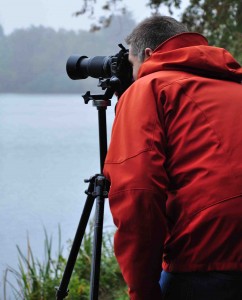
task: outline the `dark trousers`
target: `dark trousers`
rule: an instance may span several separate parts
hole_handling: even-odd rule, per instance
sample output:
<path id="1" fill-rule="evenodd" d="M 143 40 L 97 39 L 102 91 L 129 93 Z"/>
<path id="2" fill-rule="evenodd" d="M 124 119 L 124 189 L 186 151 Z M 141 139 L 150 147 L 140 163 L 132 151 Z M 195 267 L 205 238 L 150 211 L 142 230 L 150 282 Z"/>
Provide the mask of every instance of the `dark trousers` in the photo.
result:
<path id="1" fill-rule="evenodd" d="M 174 273 L 170 273 L 163 271 L 161 274 L 160 284 L 164 300 L 242 300 L 242 272 L 208 272 Z"/>

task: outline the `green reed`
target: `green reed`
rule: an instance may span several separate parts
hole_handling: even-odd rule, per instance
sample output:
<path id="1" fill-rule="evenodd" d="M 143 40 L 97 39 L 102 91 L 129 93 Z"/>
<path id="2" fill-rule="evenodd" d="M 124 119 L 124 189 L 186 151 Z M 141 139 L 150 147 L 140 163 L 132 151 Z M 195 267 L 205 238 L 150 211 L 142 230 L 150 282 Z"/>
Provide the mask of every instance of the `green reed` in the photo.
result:
<path id="1" fill-rule="evenodd" d="M 6 269 L 3 280 L 3 300 L 7 300 L 7 292 L 9 288 L 17 300 L 55 300 L 55 287 L 59 286 L 67 260 L 63 255 L 63 247 L 61 243 L 61 231 L 59 226 L 58 235 L 58 251 L 53 258 L 52 249 L 52 237 L 48 236 L 46 229 L 44 229 L 45 238 L 44 239 L 44 258 L 42 262 L 36 258 L 31 248 L 29 240 L 27 238 L 27 253 L 23 253 L 19 246 L 17 246 L 18 256 L 18 265 L 17 269 L 10 267 Z M 109 232 L 104 232 L 103 240 L 101 266 L 99 296 L 100 300 L 128 300 L 127 288 L 121 274 L 120 270 L 113 253 L 112 238 L 113 234 Z M 90 291 L 90 275 L 92 254 L 93 238 L 93 226 L 91 222 L 88 232 L 84 235 L 83 239 L 69 285 L 69 295 L 64 299 L 69 300 L 88 300 Z M 71 242 L 68 242 L 68 248 L 71 248 Z"/>

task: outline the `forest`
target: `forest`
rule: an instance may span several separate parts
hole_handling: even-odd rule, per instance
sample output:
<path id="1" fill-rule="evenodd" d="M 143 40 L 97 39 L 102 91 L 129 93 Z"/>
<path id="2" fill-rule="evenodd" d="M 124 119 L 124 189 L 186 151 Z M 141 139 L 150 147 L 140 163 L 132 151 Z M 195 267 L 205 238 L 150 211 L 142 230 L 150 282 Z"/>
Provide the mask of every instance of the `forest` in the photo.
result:
<path id="1" fill-rule="evenodd" d="M 19 29 L 8 35 L 4 35 L 4 29 L 0 25 L 0 93 L 82 93 L 88 90 L 96 92 L 99 88 L 97 87 L 98 79 L 89 78 L 84 80 L 71 80 L 66 73 L 66 63 L 68 58 L 72 55 L 84 55 L 88 57 L 99 56 L 97 55 L 106 56 L 115 55 L 120 49 L 117 44 L 122 43 L 126 36 L 135 25 L 135 23 L 129 14 L 122 16 L 115 16 L 111 25 L 96 32 L 92 32 L 80 30 L 78 32 L 61 29 L 58 32 L 51 28 L 43 27 L 31 27 L 27 29 Z"/>

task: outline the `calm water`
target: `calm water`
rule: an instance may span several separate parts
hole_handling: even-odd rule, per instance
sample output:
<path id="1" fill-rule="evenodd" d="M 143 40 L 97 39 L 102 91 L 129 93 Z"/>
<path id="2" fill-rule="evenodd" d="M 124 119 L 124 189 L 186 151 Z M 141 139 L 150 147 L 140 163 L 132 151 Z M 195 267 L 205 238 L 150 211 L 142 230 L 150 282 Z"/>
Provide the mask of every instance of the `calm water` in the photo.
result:
<path id="1" fill-rule="evenodd" d="M 84 191 L 88 186 L 82 181 L 100 171 L 99 160 L 98 127 L 97 109 L 90 104 L 85 105 L 81 96 L 77 95 L 9 95 L 1 94 L 0 99 L 0 240 L 1 244 L 0 251 L 0 260 L 1 282 L 4 269 L 9 265 L 13 267 L 17 267 L 17 244 L 26 253 L 28 235 L 34 254 L 41 259 L 44 252 L 44 226 L 49 235 L 53 237 L 53 249 L 57 250 L 58 240 L 58 225 L 61 226 L 63 246 L 67 246 L 66 240 L 74 238 L 76 230 L 86 198 Z M 112 106 L 107 109 L 108 138 L 114 115 Z M 113 225 L 107 202 L 105 216 L 105 226 Z M 2 283 L 0 289 L 0 300 L 2 295 Z"/>

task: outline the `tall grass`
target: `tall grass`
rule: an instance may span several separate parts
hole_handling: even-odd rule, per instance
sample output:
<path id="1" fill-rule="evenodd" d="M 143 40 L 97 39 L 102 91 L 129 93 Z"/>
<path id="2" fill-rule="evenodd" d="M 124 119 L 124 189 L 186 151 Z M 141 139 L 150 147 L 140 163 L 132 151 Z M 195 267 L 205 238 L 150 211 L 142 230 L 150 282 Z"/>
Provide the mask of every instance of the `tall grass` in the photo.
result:
<path id="1" fill-rule="evenodd" d="M 9 266 L 6 270 L 4 276 L 3 294 L 4 300 L 7 300 L 7 291 L 10 289 L 15 299 L 22 300 L 55 300 L 55 287 L 59 286 L 64 270 L 66 263 L 66 258 L 63 257 L 63 247 L 61 244 L 61 231 L 59 227 L 58 240 L 58 251 L 54 258 L 52 254 L 52 237 L 49 237 L 46 230 L 44 230 L 45 235 L 44 244 L 44 252 L 45 254 L 43 262 L 35 257 L 30 244 L 29 239 L 27 239 L 27 251 L 26 255 L 17 245 L 18 257 L 18 265 L 17 270 Z M 119 267 L 113 254 L 112 237 L 112 233 L 106 232 L 103 235 L 103 241 L 101 265 L 99 296 L 99 300 L 128 300 L 127 289 L 122 277 Z M 64 299 L 71 300 L 88 300 L 90 291 L 90 277 L 93 237 L 91 224 L 90 229 L 85 235 L 83 239 L 69 285 L 69 295 Z M 14 284 L 10 279 L 14 279 Z M 69 247 L 72 245 L 69 242 Z"/>

